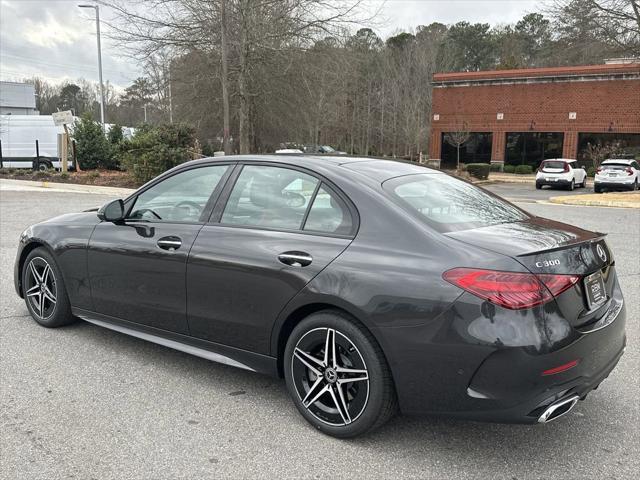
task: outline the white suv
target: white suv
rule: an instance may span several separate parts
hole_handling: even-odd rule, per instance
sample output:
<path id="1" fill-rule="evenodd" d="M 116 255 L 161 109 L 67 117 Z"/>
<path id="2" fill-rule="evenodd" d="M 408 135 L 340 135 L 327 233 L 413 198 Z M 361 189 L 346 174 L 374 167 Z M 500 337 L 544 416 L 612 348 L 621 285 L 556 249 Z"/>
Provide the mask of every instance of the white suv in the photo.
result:
<path id="1" fill-rule="evenodd" d="M 618 159 L 607 159 L 597 168 L 594 181 L 594 192 L 601 193 L 603 189 L 612 190 L 625 189 L 638 190 L 640 183 L 640 166 L 636 160 Z"/>
<path id="2" fill-rule="evenodd" d="M 587 173 L 584 167 L 579 167 L 576 160 L 572 159 L 547 159 L 542 162 L 536 173 L 536 188 L 540 189 L 545 185 L 565 187 L 572 191 L 575 187 L 586 187 Z"/>

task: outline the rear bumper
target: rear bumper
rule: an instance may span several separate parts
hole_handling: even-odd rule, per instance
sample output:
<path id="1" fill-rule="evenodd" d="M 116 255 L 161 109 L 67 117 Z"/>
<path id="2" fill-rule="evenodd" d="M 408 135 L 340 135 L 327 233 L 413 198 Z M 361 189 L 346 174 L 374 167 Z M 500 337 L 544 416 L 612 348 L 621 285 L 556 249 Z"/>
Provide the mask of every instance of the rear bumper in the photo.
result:
<path id="1" fill-rule="evenodd" d="M 400 328 L 383 329 L 378 336 L 383 338 L 395 381 L 401 410 L 406 414 L 447 416 L 506 423 L 535 423 L 546 408 L 559 400 L 576 395 L 582 400 L 605 379 L 615 367 L 622 355 L 626 344 L 625 324 L 626 313 L 621 293 L 617 284 L 613 296 L 601 318 L 588 326 L 575 328 L 555 322 L 549 310 L 529 311 L 486 311 L 487 305 L 477 304 L 479 316 L 473 315 L 475 299 L 465 295 L 444 315 L 431 324 L 408 329 Z M 577 365 L 561 373 L 542 375 L 545 371 L 564 365 L 578 359 Z M 502 336 L 489 340 L 499 330 Z"/>
<path id="2" fill-rule="evenodd" d="M 559 179 L 556 181 L 547 181 L 543 179 L 536 179 L 536 184 L 540 186 L 546 186 L 544 185 L 563 187 L 567 187 L 571 184 L 571 180 Z"/>
<path id="3" fill-rule="evenodd" d="M 634 186 L 634 181 L 626 182 L 609 182 L 597 181 L 593 183 L 595 188 L 596 187 L 613 190 L 633 190 Z"/>

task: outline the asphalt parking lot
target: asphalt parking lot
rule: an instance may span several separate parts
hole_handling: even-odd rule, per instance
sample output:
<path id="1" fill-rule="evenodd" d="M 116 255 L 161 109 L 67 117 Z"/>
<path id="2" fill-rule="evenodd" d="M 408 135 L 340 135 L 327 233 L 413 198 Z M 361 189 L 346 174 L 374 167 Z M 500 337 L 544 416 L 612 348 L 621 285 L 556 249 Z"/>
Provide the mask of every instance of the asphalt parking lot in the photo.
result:
<path id="1" fill-rule="evenodd" d="M 591 194 L 595 193 L 591 182 L 586 188 L 577 188 L 572 191 L 561 188 L 553 188 L 546 186 L 539 190 L 535 189 L 535 184 L 533 182 L 525 184 L 521 183 L 496 183 L 484 185 L 485 188 L 499 195 L 512 201 L 517 201 L 531 203 L 548 200 L 550 198 L 555 196 L 578 195 Z"/>
<path id="2" fill-rule="evenodd" d="M 521 206 L 532 213 L 607 233 L 627 303 L 628 348 L 618 367 L 604 384 L 562 419 L 544 426 L 501 425 L 433 418 L 400 417 L 367 437 L 343 442 L 313 431 L 290 403 L 283 382 L 194 357 L 82 322 L 57 330 L 45 330 L 30 319 L 23 302 L 14 292 L 12 275 L 16 244 L 20 232 L 29 224 L 60 214 L 100 205 L 110 198 L 101 195 L 39 191 L 2 191 L 0 199 L 0 477 L 8 479 L 107 478 L 317 478 L 491 478 L 495 479 L 562 478 L 632 478 L 640 471 L 640 405 L 638 401 L 640 356 L 640 210 L 528 203 L 537 197 L 520 196 Z M 522 187 L 500 184 L 488 188 L 514 199 Z M 553 195 L 568 192 L 548 191 Z"/>

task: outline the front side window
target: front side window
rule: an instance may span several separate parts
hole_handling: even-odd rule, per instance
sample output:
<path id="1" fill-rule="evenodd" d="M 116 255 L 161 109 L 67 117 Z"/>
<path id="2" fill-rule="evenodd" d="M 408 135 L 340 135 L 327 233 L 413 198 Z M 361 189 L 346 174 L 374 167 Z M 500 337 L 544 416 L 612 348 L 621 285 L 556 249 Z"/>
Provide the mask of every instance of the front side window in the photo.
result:
<path id="1" fill-rule="evenodd" d="M 318 185 L 318 180 L 314 177 L 296 170 L 278 167 L 255 165 L 250 165 L 244 167 L 235 184 L 221 218 L 221 224 L 252 226 L 290 230 L 297 230 L 301 229 L 305 214 Z"/>
<path id="2" fill-rule="evenodd" d="M 214 190 L 229 167 L 228 165 L 217 165 L 191 169 L 174 175 L 162 181 L 140 194 L 135 201 L 128 218 L 135 220 L 178 222 L 198 222 Z"/>
<path id="3" fill-rule="evenodd" d="M 509 203 L 491 195 L 483 190 L 465 182 L 443 174 L 417 174 L 400 177 L 386 181 L 383 186 L 386 190 L 391 192 L 405 207 L 418 213 L 423 220 L 438 231 L 445 232 L 469 229 L 524 220 L 529 217 L 525 213 Z"/>

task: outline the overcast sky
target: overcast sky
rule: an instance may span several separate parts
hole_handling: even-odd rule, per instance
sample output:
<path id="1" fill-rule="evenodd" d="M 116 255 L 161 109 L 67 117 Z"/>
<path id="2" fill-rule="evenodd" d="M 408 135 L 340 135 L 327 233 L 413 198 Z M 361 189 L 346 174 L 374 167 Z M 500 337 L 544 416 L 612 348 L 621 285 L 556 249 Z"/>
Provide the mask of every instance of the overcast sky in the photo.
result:
<path id="1" fill-rule="evenodd" d="M 88 0 L 0 0 L 0 80 L 19 80 L 26 77 L 39 76 L 53 81 L 72 80 L 80 77 L 97 81 L 97 56 L 94 13 L 91 9 L 77 8 L 77 3 L 92 3 Z M 526 13 L 536 11 L 542 3 L 538 0 L 368 0 L 372 7 L 381 7 L 381 20 L 376 32 L 384 38 L 401 29 L 409 29 L 436 21 L 449 24 L 464 20 L 494 24 L 515 22 Z M 103 37 L 103 78 L 121 88 L 131 83 L 140 73 L 134 61 L 121 55 L 117 46 Z M 102 16 L 108 16 L 109 12 L 101 11 Z"/>

